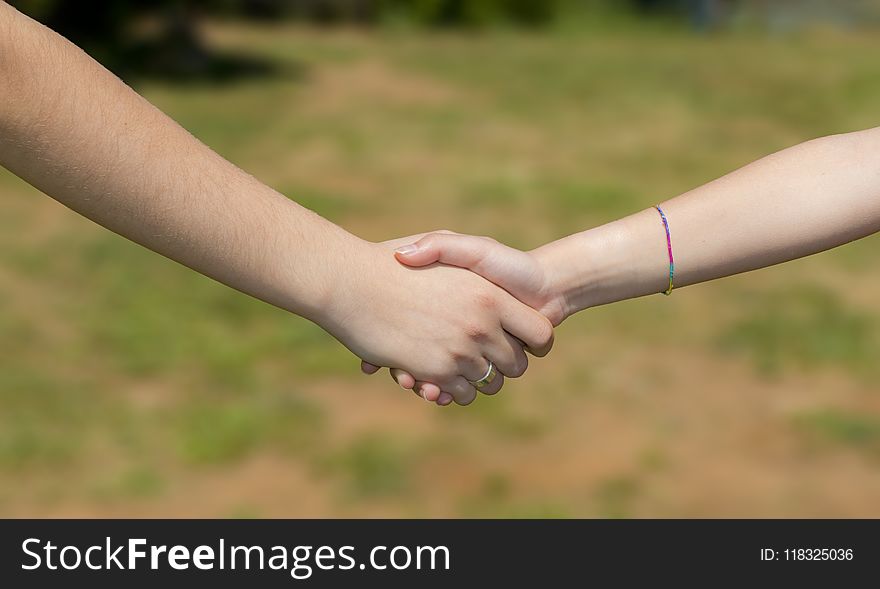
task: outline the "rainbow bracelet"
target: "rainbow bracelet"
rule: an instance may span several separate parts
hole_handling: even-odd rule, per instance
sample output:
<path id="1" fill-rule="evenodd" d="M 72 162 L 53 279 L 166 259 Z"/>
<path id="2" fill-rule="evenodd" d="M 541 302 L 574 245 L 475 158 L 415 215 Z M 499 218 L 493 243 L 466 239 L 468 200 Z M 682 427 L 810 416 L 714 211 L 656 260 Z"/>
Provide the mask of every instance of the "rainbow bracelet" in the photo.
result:
<path id="1" fill-rule="evenodd" d="M 659 205 L 655 205 L 655 208 L 658 212 L 661 218 L 665 230 L 667 247 L 669 262 L 669 281 L 667 290 L 662 292 L 665 295 L 670 295 L 674 287 L 674 270 L 675 268 L 673 252 L 671 241 L 671 236 L 668 221 L 663 211 Z"/>

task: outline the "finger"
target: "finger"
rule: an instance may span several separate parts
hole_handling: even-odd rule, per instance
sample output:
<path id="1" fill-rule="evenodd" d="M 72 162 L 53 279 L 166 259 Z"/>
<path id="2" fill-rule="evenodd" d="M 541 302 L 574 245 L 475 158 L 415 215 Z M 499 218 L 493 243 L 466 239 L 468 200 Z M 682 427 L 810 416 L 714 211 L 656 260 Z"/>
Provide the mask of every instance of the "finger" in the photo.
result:
<path id="1" fill-rule="evenodd" d="M 480 388 L 475 389 L 479 392 L 486 395 L 494 395 L 501 390 L 505 382 L 505 378 L 503 374 L 499 372 L 492 381 L 488 384 Z"/>
<path id="2" fill-rule="evenodd" d="M 440 406 L 446 406 L 452 403 L 454 399 L 450 393 L 443 391 L 445 392 L 441 392 L 436 403 Z"/>
<path id="3" fill-rule="evenodd" d="M 457 363 L 458 371 L 464 381 L 471 383 L 482 379 L 489 372 L 489 360 L 481 355 L 476 356 L 460 358 Z M 497 345 L 493 346 L 486 343 L 481 346 L 487 348 L 492 347 L 497 348 Z M 497 338 L 501 339 L 500 335 L 503 331 L 498 328 L 499 337 Z M 442 389 L 451 392 L 444 385 Z M 458 378 L 453 380 L 457 382 Z M 480 354 L 483 352 L 476 352 Z"/>
<path id="4" fill-rule="evenodd" d="M 476 397 L 477 393 L 475 389 L 464 377 L 460 376 L 441 384 L 442 391 L 451 395 L 456 403 L 463 406 L 470 404 Z"/>
<path id="5" fill-rule="evenodd" d="M 401 369 L 393 368 L 390 371 L 391 376 L 399 386 L 405 389 L 414 389 L 416 382 L 415 378 L 407 372 Z"/>
<path id="6" fill-rule="evenodd" d="M 365 361 L 361 361 L 361 370 L 364 374 L 371 375 L 375 373 L 380 370 L 380 367 L 369 363 Z"/>
<path id="7" fill-rule="evenodd" d="M 467 372 L 464 377 L 473 388 L 477 391 L 485 394 L 492 395 L 496 394 L 501 388 L 504 382 L 504 375 L 497 370 L 497 365 L 493 360 L 492 364 L 495 368 L 495 375 L 490 382 L 480 387 L 472 384 L 481 380 L 489 374 L 490 370 L 490 364 L 488 359 L 484 359 L 477 373 Z M 516 344 L 522 354 L 524 355 L 520 344 Z"/>
<path id="8" fill-rule="evenodd" d="M 538 357 L 546 356 L 552 348 L 554 337 L 553 327 L 549 320 L 539 313 L 510 296 L 501 298 L 501 319 L 504 330 L 523 342 L 529 352 Z"/>
<path id="9" fill-rule="evenodd" d="M 492 360 L 499 373 L 512 378 L 517 378 L 523 375 L 528 367 L 528 358 L 523 348 L 523 343 L 504 331 L 499 335 L 484 345 L 484 357 Z"/>
<path id="10" fill-rule="evenodd" d="M 498 392 L 503 385 L 504 381 L 503 375 L 498 369 L 497 365 L 493 359 L 492 364 L 495 369 L 495 374 L 491 381 L 481 387 L 477 387 L 473 383 L 481 380 L 489 374 L 490 370 L 490 361 L 483 357 L 480 362 L 476 364 L 476 370 L 468 370 L 463 372 L 464 379 L 478 392 L 492 395 Z M 524 356 L 521 344 L 515 344 L 520 349 L 520 353 Z M 511 350 L 507 355 L 511 358 L 516 358 Z M 508 359 L 507 362 L 516 362 Z"/>
<path id="11" fill-rule="evenodd" d="M 414 390 L 419 392 L 417 393 L 428 402 L 436 402 L 439 398 L 441 394 L 441 390 L 436 384 L 417 381 Z"/>

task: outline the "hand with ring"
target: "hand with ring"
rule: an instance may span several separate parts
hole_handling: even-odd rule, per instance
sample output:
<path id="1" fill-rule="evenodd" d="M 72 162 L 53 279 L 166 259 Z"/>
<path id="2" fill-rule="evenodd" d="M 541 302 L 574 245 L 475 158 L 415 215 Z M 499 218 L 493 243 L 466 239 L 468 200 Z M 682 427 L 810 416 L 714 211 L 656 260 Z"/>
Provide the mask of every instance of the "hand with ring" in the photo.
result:
<path id="1" fill-rule="evenodd" d="M 553 324 L 558 323 L 556 310 L 559 303 L 556 299 L 540 300 L 535 287 L 540 274 L 537 265 L 529 254 L 502 245 L 489 238 L 459 235 L 448 232 L 439 232 L 386 242 L 395 247 L 395 255 L 400 263 L 414 267 L 433 267 L 441 264 L 465 268 L 496 284 L 521 301 L 537 310 Z M 525 368 L 503 366 L 494 358 L 484 356 L 479 362 L 473 363 L 473 372 L 463 376 L 474 390 L 487 395 L 492 395 L 498 392 L 503 385 L 505 377 L 515 378 L 521 376 Z M 425 399 L 443 406 L 458 400 L 455 394 L 437 383 L 416 378 L 412 373 L 397 367 L 390 367 L 391 377 L 403 388 L 410 389 Z M 373 374 L 380 369 L 380 365 L 363 361 L 361 368 L 367 374 Z M 549 345 L 540 349 L 523 345 L 523 349 L 537 356 L 544 356 L 549 350 Z M 478 263 L 477 257 L 483 257 L 489 254 L 500 254 L 493 257 L 490 263 Z"/>

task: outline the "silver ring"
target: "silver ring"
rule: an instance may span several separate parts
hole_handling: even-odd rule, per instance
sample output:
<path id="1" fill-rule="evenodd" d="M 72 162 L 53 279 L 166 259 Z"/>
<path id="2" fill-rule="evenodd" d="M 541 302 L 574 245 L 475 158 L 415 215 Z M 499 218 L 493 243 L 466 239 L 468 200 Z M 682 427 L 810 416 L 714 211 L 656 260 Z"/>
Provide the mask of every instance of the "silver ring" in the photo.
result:
<path id="1" fill-rule="evenodd" d="M 467 381 L 478 390 L 481 390 L 485 387 L 492 383 L 497 375 L 497 371 L 495 366 L 493 362 L 489 360 L 489 365 L 486 374 L 481 378 L 475 381 Z"/>

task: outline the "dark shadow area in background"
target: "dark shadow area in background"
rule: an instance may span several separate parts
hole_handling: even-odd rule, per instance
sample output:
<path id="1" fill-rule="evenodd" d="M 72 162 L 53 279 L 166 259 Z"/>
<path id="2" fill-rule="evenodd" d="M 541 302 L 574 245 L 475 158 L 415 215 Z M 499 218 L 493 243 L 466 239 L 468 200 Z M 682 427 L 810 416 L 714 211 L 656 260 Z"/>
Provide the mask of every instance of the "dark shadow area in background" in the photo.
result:
<path id="1" fill-rule="evenodd" d="M 272 77 L 298 81 L 305 77 L 305 67 L 299 63 L 281 62 L 243 53 L 224 52 L 197 44 L 180 45 L 159 40 L 134 43 L 124 48 L 115 64 L 104 64 L 126 81 L 133 83 L 144 80 L 157 80 L 175 83 L 179 85 L 196 84 L 222 85 L 246 80 Z"/>
<path id="2" fill-rule="evenodd" d="M 134 83 L 146 79 L 167 81 L 179 84 L 224 84 L 242 80 L 268 77 L 303 78 L 304 66 L 289 61 L 281 62 L 241 52 L 227 52 L 210 47 L 199 33 L 199 22 L 205 15 L 216 12 L 215 3 L 178 0 L 94 0 L 87 3 L 55 1 L 10 0 L 11 4 L 68 38 L 121 78 Z"/>
<path id="3" fill-rule="evenodd" d="M 222 52 L 209 46 L 199 34 L 198 24 L 204 17 L 246 19 L 268 21 L 291 20 L 322 26 L 342 24 L 368 27 L 391 21 L 403 22 L 426 29 L 476 29 L 499 26 L 535 29 L 585 15 L 629 14 L 641 18 L 689 20 L 695 30 L 708 31 L 721 27 L 735 8 L 761 0 L 160 0 L 91 0 L 87 2 L 60 0 L 9 0 L 12 5 L 67 37 L 123 79 L 134 82 L 144 78 L 165 80 L 177 83 L 225 83 L 239 80 L 275 76 L 302 78 L 303 67 L 237 52 Z"/>
<path id="4" fill-rule="evenodd" d="M 339 24 L 371 26 L 384 21 L 396 19 L 427 28 L 480 28 L 495 24 L 531 28 L 541 27 L 576 13 L 607 10 L 636 12 L 644 15 L 685 14 L 689 8 L 696 28 L 711 28 L 720 13 L 719 7 L 738 0 L 330 0 L 92 0 L 88 2 L 57 0 L 9 0 L 12 5 L 67 37 L 123 79 L 133 83 L 146 78 L 181 83 L 201 83 L 220 84 L 246 79 L 281 76 L 299 79 L 304 75 L 303 66 L 235 52 L 223 52 L 209 46 L 199 34 L 198 24 L 206 16 L 256 19 L 264 21 L 293 20 L 324 26 Z"/>
<path id="5" fill-rule="evenodd" d="M 369 27 L 388 22 L 400 22 L 424 29 L 473 30 L 496 26 L 536 29 L 587 16 L 598 19 L 628 18 L 690 24 L 693 30 L 706 33 L 728 28 L 734 20 L 775 31 L 790 31 L 814 19 L 851 26 L 868 22 L 880 23 L 880 0 L 843 1 L 829 0 L 611 0 L 94 0 L 85 3 L 65 0 L 8 0 L 11 4 L 69 38 L 122 78 L 134 83 L 144 79 L 158 79 L 180 84 L 223 84 L 241 80 L 277 77 L 303 79 L 305 66 L 286 59 L 282 61 L 238 51 L 222 51 L 208 45 L 199 33 L 199 22 L 205 17 L 270 21 L 291 20 L 321 26 L 343 25 Z"/>

